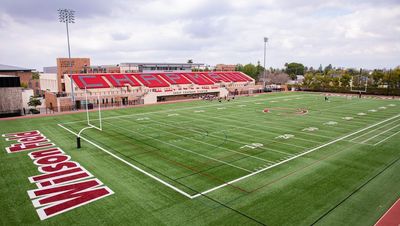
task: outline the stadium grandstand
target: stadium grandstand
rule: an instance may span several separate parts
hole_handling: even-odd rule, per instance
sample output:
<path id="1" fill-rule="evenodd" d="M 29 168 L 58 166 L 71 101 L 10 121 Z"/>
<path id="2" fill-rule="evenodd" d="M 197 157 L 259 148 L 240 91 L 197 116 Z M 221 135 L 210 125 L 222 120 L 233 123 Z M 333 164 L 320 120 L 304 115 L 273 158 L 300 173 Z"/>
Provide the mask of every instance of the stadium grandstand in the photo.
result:
<path id="1" fill-rule="evenodd" d="M 62 111 L 66 107 L 71 106 L 74 101 L 75 108 L 79 109 L 86 104 L 86 93 L 88 93 L 88 102 L 96 104 L 100 95 L 100 100 L 104 106 L 116 106 L 125 105 L 148 104 L 166 101 L 172 101 L 199 98 L 205 95 L 208 95 L 216 98 L 220 97 L 224 98 L 230 96 L 257 93 L 262 91 L 262 87 L 255 84 L 255 80 L 241 72 L 229 71 L 231 72 L 182 72 L 160 73 L 105 73 L 83 74 L 76 74 L 68 75 L 68 77 L 72 77 L 73 95 L 71 91 L 71 79 L 65 79 L 65 85 L 67 93 L 64 96 L 55 98 L 49 93 L 46 97 L 46 102 L 49 108 L 56 111 Z"/>

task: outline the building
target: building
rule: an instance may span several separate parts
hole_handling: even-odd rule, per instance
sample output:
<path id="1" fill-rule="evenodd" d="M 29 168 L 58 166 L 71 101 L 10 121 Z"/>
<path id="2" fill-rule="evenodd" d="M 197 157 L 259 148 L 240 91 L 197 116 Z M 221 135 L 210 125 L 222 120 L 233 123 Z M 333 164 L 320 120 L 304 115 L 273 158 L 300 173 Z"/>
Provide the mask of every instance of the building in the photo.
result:
<path id="1" fill-rule="evenodd" d="M 41 91 L 38 73 L 31 69 L 19 67 L 7 65 L 4 65 L 0 64 L 0 75 L 14 75 L 19 77 L 20 81 L 21 87 L 25 88 L 32 89 L 35 95 L 40 95 Z"/>
<path id="2" fill-rule="evenodd" d="M 84 69 L 84 73 L 120 73 L 120 68 L 118 64 L 116 65 L 106 65 L 94 66 L 90 66 Z"/>
<path id="3" fill-rule="evenodd" d="M 22 107 L 22 89 L 20 81 L 20 77 L 16 75 L 0 75 L 0 117 L 6 117 L 19 116 L 23 114 Z"/>
<path id="4" fill-rule="evenodd" d="M 235 71 L 236 69 L 236 65 L 221 64 L 217 64 L 215 67 L 215 71 Z"/>
<path id="5" fill-rule="evenodd" d="M 40 73 L 40 77 L 39 79 L 41 90 L 45 92 L 58 92 L 58 78 L 57 73 Z"/>
<path id="6" fill-rule="evenodd" d="M 28 86 L 30 82 L 33 78 L 32 77 L 32 69 L 25 68 L 14 66 L 0 64 L 0 75 L 14 75 L 20 78 L 20 82 L 21 86 L 25 86 L 27 88 L 32 88 Z"/>
<path id="7" fill-rule="evenodd" d="M 50 66 L 46 67 L 43 67 L 43 73 L 48 73 L 57 74 L 57 66 Z"/>
<path id="8" fill-rule="evenodd" d="M 165 72 L 191 72 L 196 69 L 204 70 L 205 69 L 205 65 L 201 63 L 121 63 L 119 67 L 120 67 L 120 73 L 133 73 L 140 72 L 145 73 L 154 72 L 158 73 Z"/>
<path id="9" fill-rule="evenodd" d="M 57 76 L 58 88 L 58 92 L 64 92 L 66 91 L 65 86 L 65 80 L 64 76 L 65 74 L 69 74 L 82 73 L 85 69 L 86 68 L 90 66 L 90 58 L 57 58 Z"/>

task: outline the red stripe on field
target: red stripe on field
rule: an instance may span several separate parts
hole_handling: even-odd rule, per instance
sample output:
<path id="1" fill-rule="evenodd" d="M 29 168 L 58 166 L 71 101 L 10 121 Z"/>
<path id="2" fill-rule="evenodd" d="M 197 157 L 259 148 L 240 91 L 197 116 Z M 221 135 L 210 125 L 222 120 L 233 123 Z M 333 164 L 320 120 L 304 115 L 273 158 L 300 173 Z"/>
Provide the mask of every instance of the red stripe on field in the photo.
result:
<path id="1" fill-rule="evenodd" d="M 376 226 L 399 226 L 400 224 L 400 199 L 398 199 L 388 210 L 377 222 L 375 225 Z"/>

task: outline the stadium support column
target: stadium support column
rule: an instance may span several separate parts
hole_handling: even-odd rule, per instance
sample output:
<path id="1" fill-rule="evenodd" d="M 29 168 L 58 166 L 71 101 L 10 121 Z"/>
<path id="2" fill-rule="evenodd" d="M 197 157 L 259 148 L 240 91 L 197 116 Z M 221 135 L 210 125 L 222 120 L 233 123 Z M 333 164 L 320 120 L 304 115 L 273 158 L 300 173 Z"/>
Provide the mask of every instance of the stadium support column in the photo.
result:
<path id="1" fill-rule="evenodd" d="M 264 80 L 264 85 L 263 89 L 265 87 L 266 71 L 266 43 L 268 42 L 268 38 L 266 37 L 264 37 L 264 60 L 263 64 L 264 68 L 263 74 Z"/>

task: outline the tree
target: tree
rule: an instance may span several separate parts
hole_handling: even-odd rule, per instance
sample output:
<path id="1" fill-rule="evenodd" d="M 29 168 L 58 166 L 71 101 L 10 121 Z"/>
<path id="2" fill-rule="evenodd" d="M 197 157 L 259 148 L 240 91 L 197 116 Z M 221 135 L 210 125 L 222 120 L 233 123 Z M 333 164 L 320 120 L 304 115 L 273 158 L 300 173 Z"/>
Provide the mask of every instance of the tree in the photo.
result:
<path id="1" fill-rule="evenodd" d="M 380 86 L 381 85 L 382 85 L 383 80 L 384 76 L 384 72 L 381 70 L 374 70 L 371 75 L 372 76 L 373 84 L 376 87 Z"/>
<path id="2" fill-rule="evenodd" d="M 319 72 L 323 72 L 323 68 L 321 63 L 318 69 Z"/>
<path id="3" fill-rule="evenodd" d="M 34 107 L 36 110 L 36 107 L 42 104 L 40 100 L 41 99 L 36 98 L 38 97 L 32 96 L 31 96 L 28 103 L 28 106 Z"/>
<path id="4" fill-rule="evenodd" d="M 297 75 L 304 75 L 304 65 L 300 63 L 297 63 L 293 62 L 288 64 L 286 62 L 285 67 L 285 71 L 289 76 L 292 80 L 296 79 Z"/>
<path id="5" fill-rule="evenodd" d="M 40 74 L 37 72 L 32 72 L 32 79 L 36 80 L 40 79 Z"/>
<path id="6" fill-rule="evenodd" d="M 333 69 L 333 68 L 331 64 L 330 64 L 324 68 L 324 74 L 329 74 L 327 73 Z"/>
<path id="7" fill-rule="evenodd" d="M 340 82 L 342 87 L 348 87 L 350 86 L 350 82 L 352 77 L 349 73 L 345 72 L 344 75 L 343 73 L 340 79 Z"/>
<path id="8" fill-rule="evenodd" d="M 190 59 L 186 62 L 189 64 L 193 64 L 193 60 L 191 59 Z"/>
<path id="9" fill-rule="evenodd" d="M 313 84 L 313 82 L 314 76 L 312 72 L 309 72 L 305 74 L 304 77 L 303 82 L 303 86 L 306 88 L 311 88 Z"/>
<path id="10" fill-rule="evenodd" d="M 340 87 L 340 78 L 338 77 L 334 77 L 331 79 L 332 85 L 335 89 L 336 88 Z"/>
<path id="11" fill-rule="evenodd" d="M 358 74 L 358 70 L 357 70 L 353 68 L 349 68 L 348 70 L 347 68 L 347 73 L 351 76 L 353 76 L 357 74 Z"/>
<path id="12" fill-rule="evenodd" d="M 322 78 L 321 85 L 323 89 L 330 87 L 331 85 L 332 78 L 331 77 L 326 75 L 322 75 Z"/>
<path id="13" fill-rule="evenodd" d="M 29 87 L 28 86 L 26 83 L 22 82 L 21 83 L 21 87 L 25 89 Z"/>
<path id="14" fill-rule="evenodd" d="M 258 76 L 257 71 L 257 67 L 254 65 L 250 63 L 248 64 L 247 64 L 243 67 L 243 71 L 242 72 L 246 74 L 255 79 L 257 79 Z"/>
<path id="15" fill-rule="evenodd" d="M 275 71 L 276 70 L 272 67 L 269 68 L 269 69 L 271 73 L 274 73 Z"/>
<path id="16" fill-rule="evenodd" d="M 393 79 L 394 87 L 398 89 L 400 89 L 400 67 L 396 67 L 393 71 Z"/>
<path id="17" fill-rule="evenodd" d="M 257 64 L 256 68 L 257 72 L 256 70 L 256 76 L 260 76 L 263 75 L 264 71 L 264 67 L 260 65 L 260 61 L 258 61 Z"/>
<path id="18" fill-rule="evenodd" d="M 235 71 L 241 71 L 242 73 L 243 69 L 243 65 L 241 64 L 237 64 L 235 67 Z"/>
<path id="19" fill-rule="evenodd" d="M 313 87 L 317 89 L 320 89 L 322 87 L 323 89 L 323 83 L 324 81 L 323 74 L 319 72 L 318 72 L 313 76 L 315 76 L 314 79 L 313 85 L 314 85 Z"/>
<path id="20" fill-rule="evenodd" d="M 288 75 L 286 73 L 278 72 L 274 73 L 268 72 L 266 75 L 266 79 L 267 83 L 272 84 L 286 84 L 289 80 L 290 79 Z"/>

